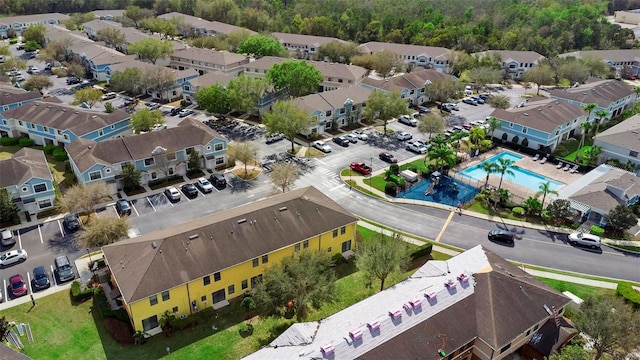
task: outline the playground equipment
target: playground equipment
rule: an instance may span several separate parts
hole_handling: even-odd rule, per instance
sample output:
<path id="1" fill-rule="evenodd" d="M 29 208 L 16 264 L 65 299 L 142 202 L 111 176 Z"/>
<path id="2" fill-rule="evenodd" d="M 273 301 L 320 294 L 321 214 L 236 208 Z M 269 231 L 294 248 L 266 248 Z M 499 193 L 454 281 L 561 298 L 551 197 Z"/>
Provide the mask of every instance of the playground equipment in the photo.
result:
<path id="1" fill-rule="evenodd" d="M 440 181 L 442 174 L 437 171 L 434 171 L 431 175 L 431 183 L 427 190 L 425 191 L 424 195 L 426 196 L 431 194 L 434 190 L 435 186 L 437 186 L 440 182 Z"/>

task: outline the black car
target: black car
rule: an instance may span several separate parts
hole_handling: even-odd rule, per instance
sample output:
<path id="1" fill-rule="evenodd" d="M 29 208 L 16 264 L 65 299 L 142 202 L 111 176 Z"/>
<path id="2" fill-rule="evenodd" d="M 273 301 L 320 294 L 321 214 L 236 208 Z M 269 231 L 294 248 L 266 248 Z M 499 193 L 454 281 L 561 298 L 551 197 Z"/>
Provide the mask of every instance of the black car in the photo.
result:
<path id="1" fill-rule="evenodd" d="M 182 107 L 176 107 L 170 110 L 170 116 L 175 116 L 179 114 L 183 109 Z"/>
<path id="2" fill-rule="evenodd" d="M 497 230 L 491 230 L 488 234 L 488 238 L 489 240 L 494 242 L 501 243 L 512 246 L 514 245 L 515 236 L 516 235 L 508 231 L 503 230 L 499 230 L 495 229 Z"/>
<path id="3" fill-rule="evenodd" d="M 36 290 L 42 290 L 50 287 L 50 280 L 47 272 L 44 266 L 40 266 L 33 269 L 33 288 Z"/>
<path id="4" fill-rule="evenodd" d="M 67 256 L 65 254 L 60 256 L 56 257 L 54 261 L 55 271 L 58 277 L 59 282 L 63 282 L 70 281 L 75 279 L 75 274 L 72 266 Z"/>
<path id="5" fill-rule="evenodd" d="M 396 157 L 390 153 L 386 152 L 381 152 L 379 155 L 380 160 L 384 161 L 388 163 L 397 163 L 398 161 Z"/>
<path id="6" fill-rule="evenodd" d="M 67 230 L 74 231 L 79 229 L 81 225 L 78 216 L 74 214 L 69 214 L 64 217 L 63 223 Z"/>
<path id="7" fill-rule="evenodd" d="M 121 199 L 116 202 L 115 208 L 119 216 L 130 215 L 131 215 L 131 206 L 128 200 Z"/>
<path id="8" fill-rule="evenodd" d="M 198 191 L 195 185 L 191 184 L 183 184 L 181 188 L 182 192 L 189 198 L 196 198 L 198 195 Z"/>
<path id="9" fill-rule="evenodd" d="M 79 78 L 75 77 L 68 77 L 66 81 L 67 85 L 79 84 L 82 81 Z"/>
<path id="10" fill-rule="evenodd" d="M 224 175 L 220 174 L 212 174 L 209 180 L 213 186 L 220 190 L 226 188 L 227 183 L 225 178 Z"/>
<path id="11" fill-rule="evenodd" d="M 334 137 L 333 140 L 333 142 L 343 147 L 348 147 L 349 145 L 349 140 L 345 138 L 341 137 Z"/>

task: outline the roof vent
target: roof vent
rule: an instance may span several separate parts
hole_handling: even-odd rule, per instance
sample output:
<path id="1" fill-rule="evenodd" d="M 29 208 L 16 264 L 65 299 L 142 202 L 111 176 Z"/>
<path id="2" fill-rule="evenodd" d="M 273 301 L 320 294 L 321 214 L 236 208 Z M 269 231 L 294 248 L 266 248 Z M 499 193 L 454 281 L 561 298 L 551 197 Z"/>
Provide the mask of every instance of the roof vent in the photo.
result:
<path id="1" fill-rule="evenodd" d="M 155 249 L 157 248 L 157 244 L 154 240 L 151 244 L 152 248 Z"/>
<path id="2" fill-rule="evenodd" d="M 190 235 L 188 238 L 189 240 L 193 240 L 199 238 L 199 235 L 197 234 L 192 234 L 194 235 Z"/>
<path id="3" fill-rule="evenodd" d="M 285 206 L 281 207 L 278 209 L 281 213 L 282 212 L 287 210 L 287 207 Z"/>
<path id="4" fill-rule="evenodd" d="M 39 103 L 35 103 L 34 106 L 39 106 L 40 104 Z"/>
<path id="5" fill-rule="evenodd" d="M 243 219 L 240 219 L 236 222 L 239 224 L 245 223 L 247 221 L 244 217 Z"/>
<path id="6" fill-rule="evenodd" d="M 77 115 L 79 113 L 76 111 L 73 113 Z"/>
<path id="7" fill-rule="evenodd" d="M 51 106 L 49 105 L 46 106 L 48 107 L 46 108 L 51 109 Z"/>
<path id="8" fill-rule="evenodd" d="M 97 115 L 92 115 L 92 119 L 98 118 L 97 117 Z"/>
<path id="9" fill-rule="evenodd" d="M 524 116 L 528 116 L 528 113 L 523 113 Z"/>

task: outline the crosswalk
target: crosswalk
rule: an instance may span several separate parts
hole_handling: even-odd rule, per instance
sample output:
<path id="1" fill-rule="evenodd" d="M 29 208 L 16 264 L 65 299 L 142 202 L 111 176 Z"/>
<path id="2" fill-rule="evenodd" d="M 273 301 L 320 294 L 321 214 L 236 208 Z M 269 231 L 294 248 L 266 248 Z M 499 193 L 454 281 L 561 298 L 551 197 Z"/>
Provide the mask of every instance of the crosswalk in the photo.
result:
<path id="1" fill-rule="evenodd" d="M 313 186 L 321 190 L 326 190 L 331 191 L 335 189 L 339 188 L 346 185 L 340 180 L 340 175 L 330 169 L 323 167 L 317 167 L 314 171 L 299 178 L 291 188 L 293 189 L 298 188 L 309 186 Z"/>

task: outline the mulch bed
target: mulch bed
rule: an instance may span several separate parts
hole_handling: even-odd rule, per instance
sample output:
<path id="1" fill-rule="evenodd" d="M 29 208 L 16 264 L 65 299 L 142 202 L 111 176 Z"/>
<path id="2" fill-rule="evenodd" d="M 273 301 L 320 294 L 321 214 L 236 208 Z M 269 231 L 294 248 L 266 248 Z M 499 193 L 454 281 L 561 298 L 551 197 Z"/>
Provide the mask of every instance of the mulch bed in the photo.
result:
<path id="1" fill-rule="evenodd" d="M 107 330 L 116 341 L 121 344 L 133 344 L 134 340 L 133 335 L 130 328 L 128 324 L 111 318 L 108 318 L 104 320 L 105 322 L 105 326 Z"/>

